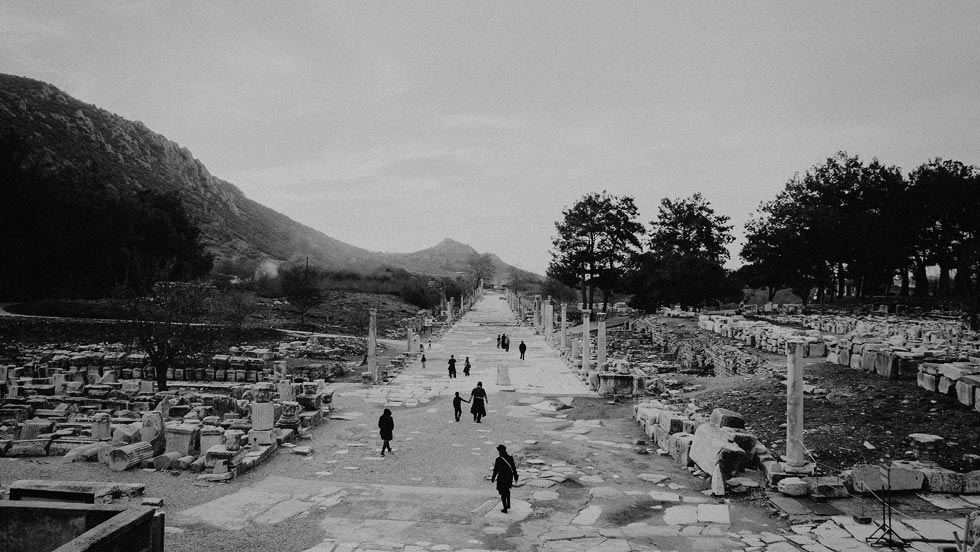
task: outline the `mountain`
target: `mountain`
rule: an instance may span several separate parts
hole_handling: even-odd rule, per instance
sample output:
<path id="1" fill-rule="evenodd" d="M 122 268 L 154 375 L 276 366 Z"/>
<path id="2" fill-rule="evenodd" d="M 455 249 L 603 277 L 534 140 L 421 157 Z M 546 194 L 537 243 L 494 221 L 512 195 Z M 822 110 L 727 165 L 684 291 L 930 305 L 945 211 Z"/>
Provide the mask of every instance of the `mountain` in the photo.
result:
<path id="1" fill-rule="evenodd" d="M 479 254 L 472 246 L 447 238 L 433 247 L 409 253 L 384 253 L 382 258 L 387 262 L 413 272 L 428 274 L 450 275 L 468 271 L 470 264 L 470 259 Z M 489 254 L 494 269 L 493 282 L 503 282 L 507 280 L 512 270 L 520 270 L 506 263 L 495 254 Z"/>
<path id="2" fill-rule="evenodd" d="M 52 85 L 29 78 L 0 74 L 0 137 L 15 140 L 25 151 L 21 162 L 35 170 L 55 175 L 64 170 L 84 171 L 108 190 L 121 194 L 135 195 L 144 190 L 176 194 L 192 222 L 200 231 L 201 241 L 217 260 L 258 261 L 269 259 L 280 261 L 309 257 L 311 261 L 329 269 L 342 269 L 366 272 L 386 267 L 395 267 L 425 274 L 444 274 L 465 270 L 466 261 L 476 250 L 448 239 L 432 248 L 409 254 L 386 254 L 369 251 L 335 239 L 247 198 L 239 188 L 210 174 L 205 166 L 185 148 L 146 127 L 143 123 L 129 120 L 71 97 Z M 496 257 L 504 273 L 511 268 Z"/>

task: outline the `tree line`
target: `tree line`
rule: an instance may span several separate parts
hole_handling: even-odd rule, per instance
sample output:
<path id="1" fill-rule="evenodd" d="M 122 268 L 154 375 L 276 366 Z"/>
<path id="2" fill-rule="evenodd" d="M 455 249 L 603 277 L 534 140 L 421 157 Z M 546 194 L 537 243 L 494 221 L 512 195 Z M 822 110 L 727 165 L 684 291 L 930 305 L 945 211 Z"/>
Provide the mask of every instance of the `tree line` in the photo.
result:
<path id="1" fill-rule="evenodd" d="M 789 180 L 774 199 L 762 203 L 745 226 L 746 241 L 739 254 L 746 264 L 734 272 L 724 269 L 733 239 L 728 216 L 718 214 L 700 193 L 681 199 L 661 199 L 657 218 L 644 227 L 632 197 L 591 192 L 563 211 L 556 228 L 547 275 L 558 283 L 579 287 L 584 308 L 594 308 L 596 289 L 602 293 L 603 309 L 616 293 L 632 295 L 631 306 L 648 309 L 677 302 L 684 306 L 710 305 L 729 300 L 739 301 L 743 287 L 767 289 L 770 301 L 778 289 L 789 288 L 806 302 L 815 298 L 826 303 L 848 297 L 883 295 L 950 298 L 977 307 L 980 291 L 975 279 L 980 265 L 980 169 L 955 160 L 932 159 L 904 175 L 900 168 L 840 152 Z M 938 281 L 931 287 L 929 274 L 938 271 Z"/>

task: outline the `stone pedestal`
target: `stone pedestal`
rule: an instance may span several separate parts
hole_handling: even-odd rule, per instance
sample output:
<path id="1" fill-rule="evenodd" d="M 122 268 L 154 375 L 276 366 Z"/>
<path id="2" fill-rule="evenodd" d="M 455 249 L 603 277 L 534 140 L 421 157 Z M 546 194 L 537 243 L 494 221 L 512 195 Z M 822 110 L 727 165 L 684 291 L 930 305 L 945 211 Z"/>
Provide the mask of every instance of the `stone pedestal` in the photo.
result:
<path id="1" fill-rule="evenodd" d="M 224 443 L 224 431 L 221 427 L 211 426 L 204 426 L 200 431 L 200 450 L 203 452 L 207 452 L 213 445 L 219 445 Z"/>
<path id="2" fill-rule="evenodd" d="M 252 429 L 259 430 L 271 430 L 274 428 L 275 416 L 275 407 L 273 403 L 269 402 L 264 402 L 260 403 L 254 402 L 251 405 L 251 417 Z"/>
<path id="3" fill-rule="evenodd" d="M 224 432 L 223 437 L 223 444 L 226 449 L 230 451 L 238 451 L 241 447 L 241 439 L 244 434 L 244 432 L 240 430 L 229 429 Z"/>
<path id="4" fill-rule="evenodd" d="M 191 451 L 199 448 L 199 426 L 191 424 L 178 424 L 166 426 L 166 452 L 177 452 L 182 456 L 189 455 Z"/>
<path id="5" fill-rule="evenodd" d="M 276 425 L 277 428 L 286 429 L 291 429 L 295 431 L 298 431 L 300 424 L 299 412 L 300 410 L 300 403 L 293 401 L 284 401 L 282 404 L 282 413 Z"/>
<path id="6" fill-rule="evenodd" d="M 295 401 L 295 395 L 292 383 L 288 382 L 280 382 L 277 386 L 280 401 L 284 402 L 289 401 Z"/>
<path id="7" fill-rule="evenodd" d="M 634 390 L 634 378 L 632 375 L 609 372 L 597 372 L 598 381 L 597 392 L 603 395 L 620 395 L 633 394 Z"/>
<path id="8" fill-rule="evenodd" d="M 93 416 L 91 428 L 91 434 L 93 439 L 99 441 L 106 441 L 111 440 L 112 436 L 111 422 L 109 414 L 103 413 L 98 413 Z"/>
<path id="9" fill-rule="evenodd" d="M 164 432 L 164 421 L 162 415 L 157 411 L 144 412 L 141 420 L 140 441 L 150 443 L 153 447 L 153 456 L 164 453 L 166 448 L 166 438 Z"/>
<path id="10" fill-rule="evenodd" d="M 509 375 L 509 368 L 506 366 L 499 366 L 497 369 L 497 386 L 511 386 L 511 381 Z"/>

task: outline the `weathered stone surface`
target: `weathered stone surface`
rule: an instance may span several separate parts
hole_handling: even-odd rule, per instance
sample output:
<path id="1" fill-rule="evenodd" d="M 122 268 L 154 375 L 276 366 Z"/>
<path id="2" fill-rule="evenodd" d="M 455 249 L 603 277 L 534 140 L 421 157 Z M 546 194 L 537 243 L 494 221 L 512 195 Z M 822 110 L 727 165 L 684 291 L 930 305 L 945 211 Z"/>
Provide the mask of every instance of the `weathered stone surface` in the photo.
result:
<path id="1" fill-rule="evenodd" d="M 860 464 L 853 467 L 847 482 L 855 492 L 861 493 L 868 491 L 879 491 L 884 489 L 886 485 L 885 471 L 879 465 Z M 891 491 L 916 491 L 922 489 L 925 479 L 924 474 L 920 470 L 899 466 L 892 466 L 890 473 Z"/>
<path id="2" fill-rule="evenodd" d="M 925 489 L 931 492 L 953 494 L 958 494 L 962 492 L 964 487 L 964 475 L 955 471 L 939 468 L 924 468 L 920 470 L 925 479 Z"/>
<path id="3" fill-rule="evenodd" d="M 789 477 L 779 481 L 776 488 L 782 493 L 791 496 L 804 496 L 808 494 L 809 490 L 809 486 L 807 482 L 798 477 Z"/>
<path id="4" fill-rule="evenodd" d="M 690 451 L 690 458 L 699 468 L 708 473 L 714 473 L 716 465 L 720 469 L 723 477 L 729 477 L 750 462 L 749 454 L 735 443 L 735 432 L 728 428 L 718 428 L 708 424 L 703 424 L 695 432 Z"/>
<path id="5" fill-rule="evenodd" d="M 723 427 L 736 428 L 741 429 L 745 427 L 745 421 L 741 414 L 724 408 L 715 408 L 712 412 L 709 419 L 709 423 L 715 427 L 719 428 Z"/>

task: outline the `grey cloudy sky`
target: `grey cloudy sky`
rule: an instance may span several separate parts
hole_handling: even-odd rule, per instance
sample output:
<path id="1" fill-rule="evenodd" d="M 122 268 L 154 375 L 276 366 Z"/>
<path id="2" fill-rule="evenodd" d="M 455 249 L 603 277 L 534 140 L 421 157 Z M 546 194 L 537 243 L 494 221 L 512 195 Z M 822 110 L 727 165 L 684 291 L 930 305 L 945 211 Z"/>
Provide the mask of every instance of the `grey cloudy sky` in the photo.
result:
<path id="1" fill-rule="evenodd" d="M 936 155 L 980 164 L 980 2 L 460 2 L 42 2 L 13 0 L 0 3 L 0 71 L 48 81 L 82 100 L 138 121 L 189 148 L 216 176 L 233 182 L 252 198 L 338 239 L 372 250 L 414 251 L 450 237 L 542 274 L 560 210 L 589 191 L 634 195 L 645 223 L 655 218 L 660 199 L 702 193 L 720 213 L 731 216 L 737 232 L 760 202 L 771 199 L 791 176 L 842 150 L 909 169 Z"/>

